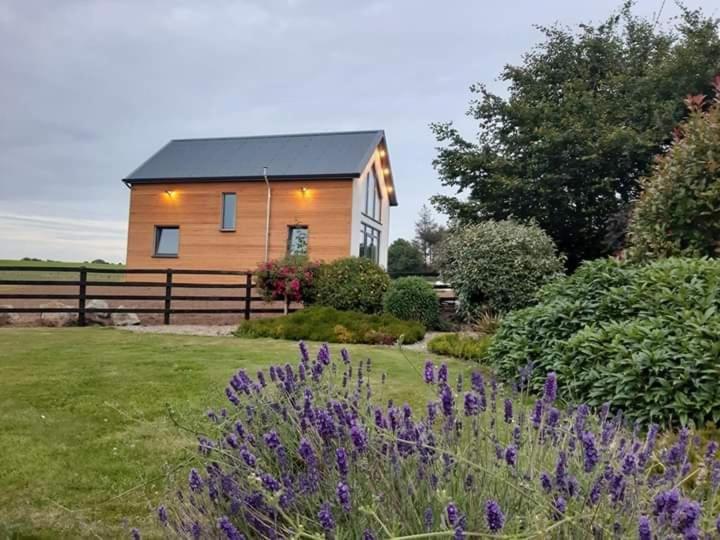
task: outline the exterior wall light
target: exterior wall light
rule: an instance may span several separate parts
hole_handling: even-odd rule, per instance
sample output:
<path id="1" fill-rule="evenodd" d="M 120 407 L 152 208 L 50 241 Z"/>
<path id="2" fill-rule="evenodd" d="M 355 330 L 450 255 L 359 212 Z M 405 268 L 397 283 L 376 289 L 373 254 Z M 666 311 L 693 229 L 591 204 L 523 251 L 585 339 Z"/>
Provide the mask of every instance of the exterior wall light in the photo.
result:
<path id="1" fill-rule="evenodd" d="M 171 190 L 165 190 L 165 192 L 169 198 L 173 198 L 175 194 L 175 191 Z"/>
<path id="2" fill-rule="evenodd" d="M 384 149 L 380 149 L 379 153 L 381 158 L 384 158 L 386 155 L 386 151 Z"/>
<path id="3" fill-rule="evenodd" d="M 309 191 L 307 187 L 306 186 L 302 186 L 300 189 L 302 195 L 305 196 L 308 192 Z"/>

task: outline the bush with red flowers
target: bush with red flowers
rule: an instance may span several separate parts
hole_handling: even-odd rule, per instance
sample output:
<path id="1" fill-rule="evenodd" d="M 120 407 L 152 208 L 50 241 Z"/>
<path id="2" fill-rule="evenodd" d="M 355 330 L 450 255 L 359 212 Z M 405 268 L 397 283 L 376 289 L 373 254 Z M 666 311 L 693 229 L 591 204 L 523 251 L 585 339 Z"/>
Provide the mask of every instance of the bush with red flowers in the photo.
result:
<path id="1" fill-rule="evenodd" d="M 290 302 L 299 302 L 308 303 L 314 297 L 314 277 L 319 264 L 302 257 L 288 257 L 283 259 L 270 261 L 266 263 L 262 263 L 255 272 L 255 279 L 256 287 L 267 301 L 278 300 L 284 300 L 286 305 Z"/>

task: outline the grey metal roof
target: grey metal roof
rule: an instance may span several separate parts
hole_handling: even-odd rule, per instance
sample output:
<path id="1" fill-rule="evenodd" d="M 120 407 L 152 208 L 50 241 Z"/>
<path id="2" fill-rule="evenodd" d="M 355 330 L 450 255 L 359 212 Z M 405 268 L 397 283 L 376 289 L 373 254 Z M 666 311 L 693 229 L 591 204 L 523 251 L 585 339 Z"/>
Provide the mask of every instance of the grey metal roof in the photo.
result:
<path id="1" fill-rule="evenodd" d="M 172 140 L 123 180 L 128 184 L 157 182 L 171 179 L 177 181 L 254 180 L 263 179 L 263 168 L 268 167 L 268 179 L 351 178 L 359 176 L 378 145 L 386 139 L 383 130 L 365 131 L 238 137 Z M 394 187 L 390 192 L 390 204 L 397 205 Z"/>

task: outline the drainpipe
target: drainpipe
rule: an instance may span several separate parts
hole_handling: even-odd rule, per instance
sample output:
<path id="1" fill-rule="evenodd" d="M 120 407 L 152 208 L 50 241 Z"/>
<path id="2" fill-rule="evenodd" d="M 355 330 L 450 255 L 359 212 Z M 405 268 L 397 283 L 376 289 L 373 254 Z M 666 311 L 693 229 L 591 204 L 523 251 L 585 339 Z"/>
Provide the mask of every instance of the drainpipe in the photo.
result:
<path id="1" fill-rule="evenodd" d="M 264 259 L 267 263 L 269 259 L 269 245 L 270 223 L 271 197 L 271 189 L 267 174 L 268 167 L 263 167 L 263 175 L 267 188 L 266 218 L 265 231 L 265 244 Z"/>

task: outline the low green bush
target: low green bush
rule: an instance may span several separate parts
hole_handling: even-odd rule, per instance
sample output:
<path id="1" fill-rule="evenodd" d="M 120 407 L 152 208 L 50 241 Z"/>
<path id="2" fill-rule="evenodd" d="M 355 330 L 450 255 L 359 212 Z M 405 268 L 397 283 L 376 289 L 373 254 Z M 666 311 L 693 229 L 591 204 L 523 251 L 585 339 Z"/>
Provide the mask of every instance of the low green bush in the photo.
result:
<path id="1" fill-rule="evenodd" d="M 514 378 L 529 362 L 535 366 L 531 384 L 538 389 L 547 371 L 556 371 L 561 378 L 564 397 L 597 405 L 607 402 L 631 418 L 666 423 L 686 423 L 691 420 L 702 426 L 707 421 L 720 422 L 720 342 L 717 337 L 720 325 L 720 261 L 707 259 L 683 259 L 671 258 L 643 265 L 636 265 L 609 260 L 592 261 L 581 266 L 575 274 L 545 287 L 539 293 L 540 304 L 507 314 L 488 351 L 488 358 L 503 378 Z"/>
<path id="2" fill-rule="evenodd" d="M 314 285 L 314 303 L 344 311 L 357 311 L 367 313 L 379 313 L 382 309 L 382 299 L 390 283 L 390 279 L 387 273 L 378 265 L 366 258 L 348 257 L 321 265 L 316 274 Z"/>
<path id="3" fill-rule="evenodd" d="M 485 336 L 478 338 L 460 334 L 454 333 L 440 335 L 433 338 L 428 342 L 428 350 L 435 354 L 445 355 L 463 359 L 479 361 L 485 358 L 491 341 L 491 336 Z"/>
<path id="4" fill-rule="evenodd" d="M 293 340 L 303 340 L 338 343 L 393 344 L 403 335 L 403 343 L 413 343 L 422 339 L 425 333 L 425 328 L 422 323 L 415 321 L 403 321 L 389 314 L 371 315 L 357 312 L 341 311 L 328 307 L 315 306 L 281 317 L 244 321 L 235 332 L 235 336 L 256 338 L 264 337 Z"/>
<path id="5" fill-rule="evenodd" d="M 431 284 L 421 277 L 402 277 L 391 282 L 390 286 L 384 296 L 383 301 L 384 311 L 404 320 L 413 320 L 420 321 L 429 328 L 438 328 L 440 316 L 439 299 Z"/>

